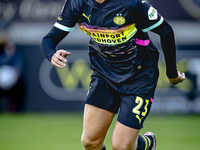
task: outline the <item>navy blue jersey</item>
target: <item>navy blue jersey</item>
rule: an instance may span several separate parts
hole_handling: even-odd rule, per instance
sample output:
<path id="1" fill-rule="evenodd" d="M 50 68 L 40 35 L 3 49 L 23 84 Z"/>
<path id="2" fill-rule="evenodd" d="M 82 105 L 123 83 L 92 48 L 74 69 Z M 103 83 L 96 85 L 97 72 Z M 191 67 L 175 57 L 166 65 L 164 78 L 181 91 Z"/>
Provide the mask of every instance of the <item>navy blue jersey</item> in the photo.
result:
<path id="1" fill-rule="evenodd" d="M 87 34 L 91 37 L 90 44 L 89 42 L 90 51 L 91 69 L 103 76 L 107 80 L 110 82 L 119 83 L 125 82 L 136 79 L 144 74 L 157 68 L 158 57 L 158 53 L 157 49 L 151 41 L 148 36 L 147 31 L 151 30 L 161 25 L 164 19 L 157 11 L 148 1 L 142 0 L 106 0 L 101 5 L 94 0 L 67 0 L 59 17 L 57 21 L 54 26 L 60 29 L 68 32 L 74 30 L 75 23 L 78 23 L 81 30 Z"/>

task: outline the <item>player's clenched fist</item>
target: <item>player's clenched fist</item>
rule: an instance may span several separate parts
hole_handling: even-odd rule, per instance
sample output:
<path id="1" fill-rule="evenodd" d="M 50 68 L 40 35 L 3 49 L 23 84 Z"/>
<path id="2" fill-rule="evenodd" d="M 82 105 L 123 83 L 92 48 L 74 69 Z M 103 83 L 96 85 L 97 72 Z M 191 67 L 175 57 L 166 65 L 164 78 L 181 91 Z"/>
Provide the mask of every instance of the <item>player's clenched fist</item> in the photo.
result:
<path id="1" fill-rule="evenodd" d="M 171 79 L 169 78 L 170 83 L 174 85 L 175 85 L 184 81 L 185 79 L 185 74 L 183 73 L 181 74 L 178 70 L 178 77 L 173 79 Z"/>
<path id="2" fill-rule="evenodd" d="M 59 68 L 63 68 L 67 65 L 63 62 L 67 62 L 66 56 L 67 57 L 69 55 L 71 55 L 71 53 L 64 50 L 59 50 L 55 53 L 54 53 L 53 57 L 52 55 L 51 63 L 55 66 Z"/>

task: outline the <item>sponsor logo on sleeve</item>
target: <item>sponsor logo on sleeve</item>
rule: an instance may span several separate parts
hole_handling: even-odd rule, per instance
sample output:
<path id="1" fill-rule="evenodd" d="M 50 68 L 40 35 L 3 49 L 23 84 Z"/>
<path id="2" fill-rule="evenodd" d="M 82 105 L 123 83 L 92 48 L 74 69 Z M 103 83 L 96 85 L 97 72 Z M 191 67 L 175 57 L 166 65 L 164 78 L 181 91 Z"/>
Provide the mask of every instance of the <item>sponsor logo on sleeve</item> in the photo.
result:
<path id="1" fill-rule="evenodd" d="M 148 11 L 148 16 L 149 20 L 156 20 L 158 18 L 158 14 L 156 9 L 152 7 L 150 7 Z"/>

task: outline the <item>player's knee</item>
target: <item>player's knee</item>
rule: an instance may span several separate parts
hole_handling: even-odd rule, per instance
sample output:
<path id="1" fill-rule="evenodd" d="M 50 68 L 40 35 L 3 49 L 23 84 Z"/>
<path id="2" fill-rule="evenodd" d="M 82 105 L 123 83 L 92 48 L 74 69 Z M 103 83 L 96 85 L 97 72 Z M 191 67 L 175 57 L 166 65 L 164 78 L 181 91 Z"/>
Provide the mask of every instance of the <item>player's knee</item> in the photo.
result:
<path id="1" fill-rule="evenodd" d="M 121 142 L 116 142 L 112 141 L 112 146 L 113 150 L 136 150 L 137 146 L 135 143 L 131 143 Z"/>
<path id="2" fill-rule="evenodd" d="M 103 144 L 103 141 L 102 143 L 100 139 L 93 139 L 90 137 L 89 136 L 87 137 L 84 136 L 84 138 L 83 136 L 81 140 L 82 144 L 86 150 L 88 149 L 101 148 Z"/>

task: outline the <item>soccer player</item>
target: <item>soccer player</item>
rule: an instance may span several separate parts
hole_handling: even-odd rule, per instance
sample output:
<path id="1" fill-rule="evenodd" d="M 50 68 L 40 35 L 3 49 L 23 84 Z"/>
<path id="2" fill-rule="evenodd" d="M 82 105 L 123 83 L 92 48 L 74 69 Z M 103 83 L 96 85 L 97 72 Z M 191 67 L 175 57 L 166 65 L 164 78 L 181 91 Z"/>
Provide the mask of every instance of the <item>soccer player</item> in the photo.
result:
<path id="1" fill-rule="evenodd" d="M 166 66 L 166 73 L 169 80 L 174 85 L 180 83 L 185 79 L 185 75 L 177 71 L 176 62 L 176 51 L 173 31 L 171 27 L 166 21 L 147 0 L 67 0 L 59 17 L 51 30 L 43 39 L 42 44 L 42 48 L 47 59 L 55 66 L 61 68 L 65 67 L 67 61 L 66 57 L 72 53 L 61 49 L 56 51 L 56 46 L 69 32 L 73 30 L 76 23 L 78 23 L 81 30 L 90 36 L 89 48 L 90 66 L 93 71 L 89 90 L 85 102 L 82 142 L 85 150 L 105 150 L 104 141 L 106 134 L 114 116 L 118 113 L 118 117 L 112 137 L 112 148 L 115 150 L 155 150 L 156 146 L 156 140 L 155 136 L 152 132 L 148 132 L 144 135 L 139 135 L 139 131 L 143 126 L 144 121 L 148 115 L 154 99 L 154 92 L 156 87 L 158 76 L 158 63 L 159 53 L 157 49 L 150 39 L 147 33 L 149 30 L 160 35 L 162 48 L 165 56 Z"/>

